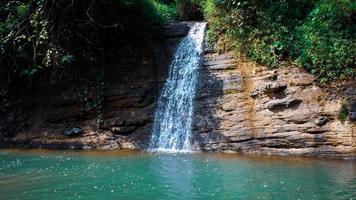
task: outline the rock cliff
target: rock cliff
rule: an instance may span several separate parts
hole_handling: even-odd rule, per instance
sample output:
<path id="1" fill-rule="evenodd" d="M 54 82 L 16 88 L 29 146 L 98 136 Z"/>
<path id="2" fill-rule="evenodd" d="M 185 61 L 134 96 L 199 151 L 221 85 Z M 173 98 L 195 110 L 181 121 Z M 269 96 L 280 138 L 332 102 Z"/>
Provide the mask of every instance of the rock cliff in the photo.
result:
<path id="1" fill-rule="evenodd" d="M 285 69 L 270 70 L 262 66 L 257 65 L 251 62 L 238 61 L 232 53 L 219 54 L 215 53 L 206 53 L 204 60 L 200 87 L 198 91 L 195 125 L 196 139 L 196 146 L 205 151 L 239 152 L 261 154 L 296 155 L 337 157 L 354 157 L 356 152 L 356 134 L 355 123 L 350 121 L 341 122 L 338 116 L 344 102 L 339 93 L 327 91 L 327 87 L 322 88 L 316 84 L 313 76 L 298 68 L 292 67 Z M 343 90 L 350 100 L 355 99 L 355 81 L 339 88 Z"/>
<path id="2" fill-rule="evenodd" d="M 155 107 L 159 92 L 167 76 L 169 64 L 180 40 L 188 33 L 191 23 L 187 23 L 170 24 L 164 27 L 158 27 L 153 30 L 156 37 L 144 44 L 132 44 L 131 49 L 136 55 L 129 55 L 113 66 L 106 67 L 102 79 L 82 77 L 84 81 L 72 85 L 65 82 L 60 83 L 58 87 L 54 86 L 43 85 L 34 92 L 27 94 L 21 94 L 18 105 L 9 112 L 0 116 L 0 147 L 19 147 L 32 148 L 43 147 L 48 148 L 99 149 L 146 148 L 150 138 L 150 132 Z"/>
<path id="3" fill-rule="evenodd" d="M 199 87 L 197 88 L 196 105 L 193 130 L 195 147 L 203 151 L 240 152 L 244 153 L 315 156 L 356 158 L 356 138 L 355 119 L 356 86 L 355 82 L 348 82 L 336 87 L 317 85 L 313 76 L 298 68 L 292 67 L 284 69 L 272 70 L 247 61 L 238 61 L 232 52 L 221 54 L 210 51 L 206 51 L 200 75 Z M 21 106 L 0 117 L 0 147 L 28 147 L 65 148 L 86 149 L 90 148 L 105 149 L 120 149 L 124 148 L 139 149 L 147 148 L 150 138 L 154 111 L 159 92 L 167 76 L 168 67 L 178 43 L 188 32 L 190 23 L 169 24 L 157 32 L 159 37 L 148 45 L 136 47 L 139 59 L 133 59 L 119 66 L 111 66 L 105 73 L 103 90 L 101 95 L 102 103 L 99 114 L 82 112 L 85 106 L 92 106 L 91 101 L 97 98 L 98 89 L 91 84 L 74 91 L 62 88 L 44 87 L 21 102 Z M 339 113 L 345 106 L 342 96 L 346 96 L 348 100 L 349 119 L 343 122 L 339 118 Z"/>

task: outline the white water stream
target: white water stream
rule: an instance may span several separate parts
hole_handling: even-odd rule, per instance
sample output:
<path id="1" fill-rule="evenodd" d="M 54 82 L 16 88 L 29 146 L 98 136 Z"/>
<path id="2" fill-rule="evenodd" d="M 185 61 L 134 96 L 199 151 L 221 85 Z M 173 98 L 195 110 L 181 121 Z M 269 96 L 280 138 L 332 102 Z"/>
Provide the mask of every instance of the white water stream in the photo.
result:
<path id="1" fill-rule="evenodd" d="M 203 49 L 203 45 L 206 23 L 195 23 L 191 28 L 188 34 L 180 43 L 177 49 L 173 60 L 170 66 L 168 78 L 159 97 L 152 131 L 152 136 L 150 146 L 150 150 L 167 151 L 191 151 L 192 135 L 192 122 L 194 107 L 193 100 L 195 96 L 199 71 Z"/>

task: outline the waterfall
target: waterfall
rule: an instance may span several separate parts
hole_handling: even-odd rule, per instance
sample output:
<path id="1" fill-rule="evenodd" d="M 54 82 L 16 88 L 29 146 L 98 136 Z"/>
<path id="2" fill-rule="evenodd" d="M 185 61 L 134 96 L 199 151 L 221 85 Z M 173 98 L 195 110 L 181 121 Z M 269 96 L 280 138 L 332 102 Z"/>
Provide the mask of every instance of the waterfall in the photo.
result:
<path id="1" fill-rule="evenodd" d="M 206 23 L 195 23 L 191 28 L 187 35 L 180 43 L 177 49 L 173 60 L 170 66 L 168 78 L 162 89 L 162 91 L 158 100 L 152 132 L 150 147 L 151 150 L 174 151 L 191 151 L 192 135 L 192 122 L 194 107 L 193 100 L 195 95 L 198 78 L 199 69 L 201 62 L 201 57 L 203 49 L 203 42 Z"/>

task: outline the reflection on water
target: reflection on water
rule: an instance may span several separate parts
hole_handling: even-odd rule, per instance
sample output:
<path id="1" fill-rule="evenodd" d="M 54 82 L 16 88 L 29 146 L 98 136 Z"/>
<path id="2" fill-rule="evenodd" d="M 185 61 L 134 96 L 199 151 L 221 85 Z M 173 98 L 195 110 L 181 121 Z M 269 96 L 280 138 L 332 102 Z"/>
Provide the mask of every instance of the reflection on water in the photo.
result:
<path id="1" fill-rule="evenodd" d="M 194 179 L 194 173 L 195 169 L 193 169 L 194 166 L 191 159 L 188 158 L 192 155 L 186 154 L 187 155 L 182 154 L 178 156 L 177 154 L 155 154 L 155 156 L 150 157 L 150 164 L 149 169 L 154 175 L 154 179 L 153 181 L 157 182 L 158 180 L 158 185 L 163 186 L 163 190 L 170 196 L 173 195 L 178 197 L 182 199 L 189 199 L 195 196 L 192 183 Z M 168 199 L 168 195 L 164 198 L 163 197 L 160 199 Z"/>
<path id="2" fill-rule="evenodd" d="M 353 199 L 356 195 L 356 172 L 355 161 L 349 161 L 303 158 L 257 157 L 222 154 L 205 153 L 195 154 L 167 154 L 124 151 L 111 151 L 106 152 L 90 151 L 85 152 L 77 151 L 39 151 L 1 150 L 0 155 L 0 199 L 124 199 L 167 199 L 171 200 L 178 199 L 312 199 Z"/>

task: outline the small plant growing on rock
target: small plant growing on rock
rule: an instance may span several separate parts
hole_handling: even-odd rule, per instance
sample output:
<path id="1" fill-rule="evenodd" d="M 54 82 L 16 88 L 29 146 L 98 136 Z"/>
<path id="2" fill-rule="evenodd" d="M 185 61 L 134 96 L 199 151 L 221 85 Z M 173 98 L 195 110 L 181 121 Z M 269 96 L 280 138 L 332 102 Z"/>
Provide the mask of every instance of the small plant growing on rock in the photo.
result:
<path id="1" fill-rule="evenodd" d="M 343 103 L 338 115 L 338 119 L 343 123 L 346 121 L 349 114 L 348 106 L 347 106 L 348 104 L 346 99 Z"/>

